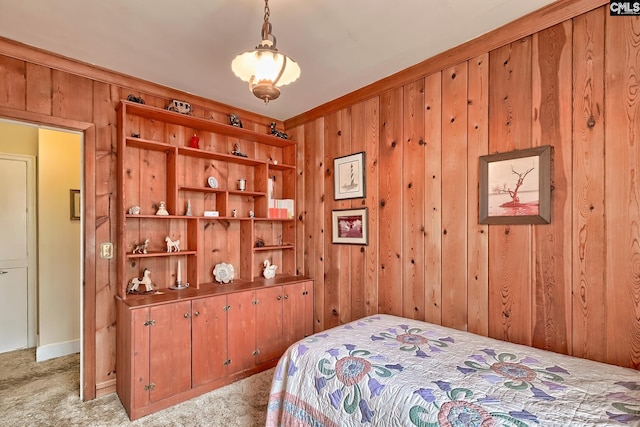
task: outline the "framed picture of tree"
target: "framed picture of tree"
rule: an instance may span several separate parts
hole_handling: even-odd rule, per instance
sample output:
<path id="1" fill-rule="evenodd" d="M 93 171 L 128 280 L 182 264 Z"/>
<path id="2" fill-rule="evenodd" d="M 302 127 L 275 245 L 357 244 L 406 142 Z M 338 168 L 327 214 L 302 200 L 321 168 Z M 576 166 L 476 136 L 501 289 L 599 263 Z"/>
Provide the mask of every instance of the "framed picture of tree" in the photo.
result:
<path id="1" fill-rule="evenodd" d="M 551 222 L 551 199 L 552 149 L 550 145 L 483 156 L 479 159 L 480 184 L 479 189 L 479 224 L 547 224 Z"/>

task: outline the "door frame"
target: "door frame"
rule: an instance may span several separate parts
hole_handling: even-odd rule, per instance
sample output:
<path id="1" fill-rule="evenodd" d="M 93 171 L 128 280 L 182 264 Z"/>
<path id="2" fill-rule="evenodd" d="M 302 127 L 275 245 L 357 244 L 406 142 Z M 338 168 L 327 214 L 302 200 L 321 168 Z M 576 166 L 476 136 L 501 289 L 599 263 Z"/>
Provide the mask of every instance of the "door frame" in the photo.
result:
<path id="1" fill-rule="evenodd" d="M 38 273 L 37 269 L 36 254 L 37 245 L 36 244 L 37 228 L 36 219 L 36 160 L 35 156 L 20 154 L 0 153 L 0 159 L 20 161 L 26 162 L 27 168 L 26 186 L 27 196 L 27 291 L 27 346 L 32 347 L 37 344 L 37 299 L 36 278 Z"/>
<path id="2" fill-rule="evenodd" d="M 96 131 L 94 123 L 90 123 L 4 107 L 0 107 L 0 117 L 25 123 L 69 130 L 82 133 L 82 158 L 83 162 L 82 177 L 83 198 L 82 217 L 83 228 L 81 233 L 82 247 L 81 319 L 80 396 L 83 401 L 92 400 L 96 397 L 96 302 L 96 232 L 95 202 L 96 186 L 95 180 L 96 150 Z"/>

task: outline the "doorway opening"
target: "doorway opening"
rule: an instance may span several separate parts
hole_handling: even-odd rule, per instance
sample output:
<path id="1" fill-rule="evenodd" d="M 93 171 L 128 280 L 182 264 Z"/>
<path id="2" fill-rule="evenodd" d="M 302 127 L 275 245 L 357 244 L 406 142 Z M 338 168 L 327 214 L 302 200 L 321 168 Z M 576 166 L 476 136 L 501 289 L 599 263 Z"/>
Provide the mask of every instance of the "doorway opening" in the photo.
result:
<path id="1" fill-rule="evenodd" d="M 17 306 L 26 306 L 26 339 L 16 341 L 16 347 L 2 350 L 7 351 L 22 348 L 35 348 L 36 361 L 41 361 L 75 353 L 82 353 L 83 307 L 82 290 L 84 257 L 83 248 L 84 224 L 81 199 L 77 195 L 83 195 L 83 132 L 45 126 L 40 124 L 0 119 L 0 160 L 9 165 L 20 164 L 21 159 L 26 159 L 27 181 L 23 187 L 20 183 L 17 189 L 27 191 L 26 195 L 14 190 L 17 186 L 5 182 L 0 189 L 9 206 L 27 200 L 26 233 L 15 233 L 20 227 L 12 227 L 16 239 L 27 238 L 24 244 L 28 249 L 28 259 L 25 263 L 25 292 L 18 292 L 20 301 L 11 302 Z M 23 174 L 20 167 L 14 167 L 17 171 L 15 179 L 20 182 Z M 4 258 L 20 258 L 13 253 Z M 23 285 L 12 281 L 17 290 Z M 83 368 L 81 361 L 80 373 L 82 385 Z M 22 242 L 12 243 L 21 248 Z M 4 259 L 5 265 L 14 261 Z M 8 182 L 10 174 L 2 178 Z M 81 398 L 84 390 L 80 386 Z"/>

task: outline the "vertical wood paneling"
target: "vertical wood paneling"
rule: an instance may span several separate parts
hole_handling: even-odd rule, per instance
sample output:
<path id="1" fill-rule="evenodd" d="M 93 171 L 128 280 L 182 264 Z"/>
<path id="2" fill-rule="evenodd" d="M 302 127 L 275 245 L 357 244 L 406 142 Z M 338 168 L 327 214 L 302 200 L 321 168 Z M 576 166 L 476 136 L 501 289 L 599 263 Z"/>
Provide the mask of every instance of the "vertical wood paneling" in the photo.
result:
<path id="1" fill-rule="evenodd" d="M 305 229 L 306 221 L 306 207 L 304 195 L 306 175 L 303 168 L 300 166 L 296 172 L 296 189 L 295 198 L 296 202 L 295 209 L 295 221 L 297 221 L 296 232 L 295 238 L 297 247 L 303 248 L 304 237 L 307 230 Z M 305 143 L 304 133 L 304 126 L 302 125 L 288 131 L 290 138 L 297 142 L 296 153 L 296 165 L 300 165 L 304 164 Z M 308 262 L 307 254 L 307 250 L 296 250 L 296 274 L 303 274 L 308 270 L 306 266 Z"/>
<path id="2" fill-rule="evenodd" d="M 341 299 L 348 292 L 350 268 L 350 253 L 348 245 L 337 245 L 332 243 L 331 233 L 332 227 L 332 219 L 331 212 L 336 209 L 345 209 L 350 207 L 350 202 L 343 200 L 334 201 L 334 178 L 333 159 L 350 153 L 350 135 L 346 135 L 342 129 L 349 126 L 346 112 L 342 110 L 326 117 L 325 122 L 324 139 L 325 143 L 324 162 L 326 171 L 325 178 L 325 204 L 327 214 L 323 217 L 324 229 L 327 234 L 324 241 L 325 248 L 324 269 L 325 284 L 324 293 L 324 327 L 327 328 L 339 325 L 343 317 Z"/>
<path id="3" fill-rule="evenodd" d="M 51 115 L 52 105 L 52 72 L 50 68 L 30 63 L 26 63 L 26 89 L 27 93 L 26 100 L 26 110 L 47 115 Z"/>
<path id="4" fill-rule="evenodd" d="M 640 52 L 640 18 L 623 19 L 607 15 L 605 25 L 605 95 L 605 202 L 607 241 L 606 269 L 607 359 L 610 363 L 640 367 L 640 242 Z"/>
<path id="5" fill-rule="evenodd" d="M 568 21 L 533 35 L 532 60 L 533 85 L 532 91 L 534 114 L 532 134 L 534 146 L 553 144 L 553 182 L 551 224 L 532 227 L 534 247 L 535 267 L 532 304 L 533 328 L 532 344 L 536 347 L 567 354 L 571 347 L 570 337 L 571 321 L 571 271 L 567 267 L 571 258 L 571 203 L 572 175 L 571 171 L 572 157 L 572 122 L 571 118 L 572 74 L 571 70 L 572 24 Z"/>
<path id="6" fill-rule="evenodd" d="M 488 225 L 478 224 L 479 215 L 478 208 L 479 157 L 488 154 L 488 117 L 489 89 L 488 85 L 489 75 L 489 54 L 484 54 L 468 61 L 468 112 L 467 135 L 468 140 L 467 153 L 467 236 L 468 240 L 467 255 L 467 313 L 468 331 L 484 336 L 488 335 Z"/>
<path id="7" fill-rule="evenodd" d="M 402 179 L 403 196 L 402 216 L 403 254 L 402 258 L 403 282 L 403 316 L 423 320 L 425 316 L 424 269 L 422 262 L 424 258 L 424 221 L 425 171 L 424 167 L 425 157 L 424 116 L 424 78 L 404 86 L 403 113 L 403 156 Z"/>
<path id="8" fill-rule="evenodd" d="M 7 57 L 0 56 L 0 82 L 0 106 L 21 110 L 25 109 L 26 101 L 26 91 L 25 62 Z"/>
<path id="9" fill-rule="evenodd" d="M 305 125 L 305 145 L 306 149 L 304 157 L 303 172 L 307 177 L 305 181 L 304 196 L 306 221 L 304 247 L 308 253 L 307 257 L 309 261 L 304 272 L 307 276 L 315 278 L 314 285 L 314 331 L 324 330 L 324 295 L 325 281 L 319 279 L 324 276 L 324 240 L 330 237 L 330 229 L 326 231 L 324 227 L 325 207 L 325 189 L 324 184 L 325 180 L 324 145 L 324 118 L 319 118 Z"/>
<path id="10" fill-rule="evenodd" d="M 522 344 L 531 344 L 531 225 L 490 225 L 489 231 L 489 336 Z M 503 152 L 531 147 L 531 38 L 528 37 L 490 52 L 489 152 Z"/>
<path id="11" fill-rule="evenodd" d="M 442 325 L 464 330 L 467 328 L 467 169 L 467 110 L 468 96 L 467 91 L 468 67 L 466 62 L 442 72 L 442 197 L 442 256 L 450 267 L 442 269 Z"/>
<path id="12" fill-rule="evenodd" d="M 605 303 L 606 299 L 605 264 L 606 243 L 605 239 L 604 172 L 605 147 L 604 134 L 604 24 L 606 9 L 601 8 L 577 17 L 573 21 L 573 168 L 573 172 L 572 271 L 573 300 L 572 339 L 572 355 L 602 361 L 606 360 L 606 320 Z"/>
<path id="13" fill-rule="evenodd" d="M 380 94 L 380 125 L 379 178 L 379 251 L 379 312 L 389 314 L 402 315 L 403 292 L 402 273 L 402 216 L 401 212 L 403 204 L 402 197 L 402 174 L 403 146 L 402 135 L 403 113 L 403 89 L 399 88 Z"/>
<path id="14" fill-rule="evenodd" d="M 379 164 L 380 130 L 379 97 L 375 97 L 365 102 L 365 107 L 366 128 L 363 137 L 366 142 L 365 148 L 366 152 L 366 188 L 367 195 L 365 203 L 368 207 L 369 223 L 369 244 L 365 249 L 366 262 L 364 267 L 365 289 L 364 293 L 365 299 L 365 315 L 378 314 L 379 277 L 378 273 L 379 269 L 379 214 L 380 210 L 379 197 Z"/>
<path id="15" fill-rule="evenodd" d="M 112 186 L 116 181 L 116 161 L 115 154 L 112 149 L 112 142 L 117 139 L 116 130 L 116 102 L 111 99 L 112 91 L 110 84 L 97 83 L 93 86 L 94 92 L 94 103 L 93 107 L 96 138 L 96 162 L 95 175 L 84 178 L 95 180 L 95 213 L 96 219 L 95 234 L 97 243 L 117 241 L 115 231 L 116 203 L 111 203 Z M 116 344 L 116 308 L 113 303 L 117 288 L 116 260 L 106 260 L 100 259 L 96 264 L 95 278 L 96 288 L 96 317 L 95 321 L 96 335 L 96 382 L 100 384 L 114 379 L 116 370 L 115 362 Z"/>
<path id="16" fill-rule="evenodd" d="M 340 324 L 347 323 L 352 319 L 351 310 L 351 277 L 360 272 L 354 271 L 351 260 L 354 249 L 352 245 L 343 245 L 339 249 L 341 259 L 340 261 L 339 300 L 339 320 Z M 351 108 L 340 110 L 340 128 L 338 133 L 340 148 L 340 155 L 348 155 L 356 152 L 351 146 Z M 355 201 L 348 200 L 340 203 L 340 208 L 351 208 Z"/>
<path id="17" fill-rule="evenodd" d="M 442 73 L 438 72 L 425 78 L 425 181 L 425 193 L 424 197 L 425 209 L 425 256 L 424 260 L 425 292 L 425 321 L 441 324 L 442 308 L 441 309 L 442 275 L 442 161 Z"/>
<path id="18" fill-rule="evenodd" d="M 351 268 L 350 287 L 350 319 L 356 319 L 365 316 L 366 298 L 365 294 L 367 273 L 366 264 L 367 259 L 366 254 L 367 247 L 358 245 L 354 245 L 350 249 Z M 364 101 L 355 105 L 351 109 L 351 149 L 352 153 L 363 152 L 367 150 L 369 143 L 367 136 L 368 111 Z M 366 199 L 355 199 L 351 201 L 351 208 L 357 208 L 366 207 Z M 369 171 L 367 169 L 367 159 L 365 153 L 365 160 L 364 181 L 366 192 L 370 191 L 367 185 Z M 372 224 L 371 218 L 368 224 Z"/>
<path id="19" fill-rule="evenodd" d="M 92 97 L 93 93 L 92 88 L 93 82 L 86 78 L 55 70 L 52 70 L 52 112 L 54 116 L 89 122 L 93 119 L 93 101 Z"/>

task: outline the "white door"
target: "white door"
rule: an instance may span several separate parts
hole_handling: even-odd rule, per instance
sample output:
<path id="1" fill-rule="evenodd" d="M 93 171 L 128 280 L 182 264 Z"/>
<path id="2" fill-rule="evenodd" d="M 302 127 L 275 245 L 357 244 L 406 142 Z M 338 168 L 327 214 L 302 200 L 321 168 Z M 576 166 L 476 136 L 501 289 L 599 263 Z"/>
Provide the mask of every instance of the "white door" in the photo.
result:
<path id="1" fill-rule="evenodd" d="M 29 178 L 31 158 L 21 156 L 0 155 L 0 295 L 0 352 L 4 352 L 29 347 L 30 336 L 29 283 L 29 242 L 28 238 L 30 186 Z"/>

